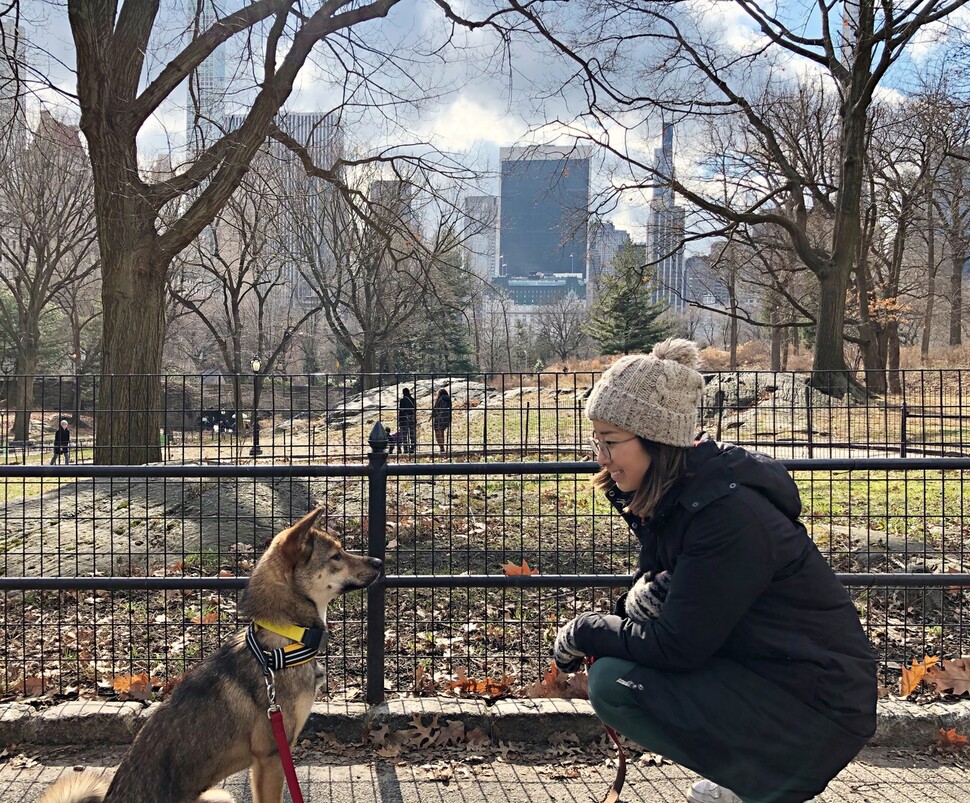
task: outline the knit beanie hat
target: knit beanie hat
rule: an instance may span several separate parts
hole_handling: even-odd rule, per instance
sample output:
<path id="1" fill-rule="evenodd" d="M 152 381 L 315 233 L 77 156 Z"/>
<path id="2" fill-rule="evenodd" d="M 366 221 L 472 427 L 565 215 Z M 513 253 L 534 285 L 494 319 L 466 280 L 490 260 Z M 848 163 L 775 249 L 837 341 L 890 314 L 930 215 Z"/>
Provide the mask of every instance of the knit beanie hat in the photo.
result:
<path id="1" fill-rule="evenodd" d="M 693 342 L 683 339 L 669 339 L 656 345 L 650 355 L 638 354 L 623 356 L 605 371 L 590 393 L 585 408 L 586 417 L 593 420 L 601 420 L 654 442 L 684 447 L 691 446 L 698 430 L 698 412 L 704 386 L 704 379 L 697 370 L 700 366 L 699 350 Z"/>

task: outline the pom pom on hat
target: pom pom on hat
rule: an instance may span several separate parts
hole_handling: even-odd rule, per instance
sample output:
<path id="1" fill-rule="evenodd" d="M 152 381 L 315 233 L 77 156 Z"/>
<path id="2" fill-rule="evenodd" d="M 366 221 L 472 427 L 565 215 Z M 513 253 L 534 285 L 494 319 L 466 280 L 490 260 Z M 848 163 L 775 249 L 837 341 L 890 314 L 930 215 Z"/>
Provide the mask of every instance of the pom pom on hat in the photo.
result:
<path id="1" fill-rule="evenodd" d="M 683 339 L 669 339 L 656 345 L 650 355 L 638 354 L 623 356 L 607 369 L 593 388 L 586 404 L 585 413 L 591 420 L 600 420 L 654 442 L 686 447 L 692 444 L 698 430 L 698 413 L 704 385 L 703 377 L 698 371 L 701 365 L 699 350 L 693 342 Z"/>

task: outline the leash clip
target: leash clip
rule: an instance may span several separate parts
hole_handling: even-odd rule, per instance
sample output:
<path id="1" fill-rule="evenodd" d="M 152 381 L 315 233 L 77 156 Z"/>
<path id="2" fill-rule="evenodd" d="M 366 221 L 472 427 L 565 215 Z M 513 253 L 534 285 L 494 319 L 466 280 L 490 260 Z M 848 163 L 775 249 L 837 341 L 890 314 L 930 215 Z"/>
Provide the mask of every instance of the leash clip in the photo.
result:
<path id="1" fill-rule="evenodd" d="M 264 666 L 264 677 L 269 705 L 267 712 L 268 716 L 281 709 L 276 703 L 276 693 L 273 670 L 268 666 Z"/>

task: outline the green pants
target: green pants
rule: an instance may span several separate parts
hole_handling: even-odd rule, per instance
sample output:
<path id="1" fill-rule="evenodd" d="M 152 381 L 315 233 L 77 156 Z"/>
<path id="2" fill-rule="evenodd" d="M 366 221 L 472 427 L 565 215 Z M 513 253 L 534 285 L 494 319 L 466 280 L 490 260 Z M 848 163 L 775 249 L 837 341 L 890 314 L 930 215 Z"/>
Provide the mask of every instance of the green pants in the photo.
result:
<path id="1" fill-rule="evenodd" d="M 801 701 L 735 661 L 717 656 L 697 670 L 675 672 L 655 670 L 616 658 L 598 658 L 589 670 L 590 699 L 598 718 L 624 736 L 733 791 L 745 801 L 755 803 L 800 803 L 821 792 L 832 778 L 859 752 L 867 739 L 852 734 Z"/>

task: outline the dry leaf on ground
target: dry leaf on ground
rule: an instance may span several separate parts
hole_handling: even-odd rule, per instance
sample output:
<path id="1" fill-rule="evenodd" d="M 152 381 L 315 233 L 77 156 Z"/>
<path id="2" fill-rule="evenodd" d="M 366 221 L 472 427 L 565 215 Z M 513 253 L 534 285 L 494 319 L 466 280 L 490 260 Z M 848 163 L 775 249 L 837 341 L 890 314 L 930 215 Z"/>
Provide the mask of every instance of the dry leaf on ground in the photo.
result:
<path id="1" fill-rule="evenodd" d="M 962 747 L 970 745 L 970 739 L 966 736 L 957 733 L 955 728 L 948 730 L 940 727 L 938 737 L 938 742 L 942 745 L 948 747 Z"/>
<path id="2" fill-rule="evenodd" d="M 919 662 L 915 659 L 912 660 L 912 668 L 902 667 L 902 675 L 900 683 L 900 696 L 905 697 L 912 693 L 924 678 L 929 668 L 935 665 L 940 660 L 938 656 L 924 656 L 923 662 Z"/>
<path id="3" fill-rule="evenodd" d="M 957 695 L 970 692 L 970 658 L 959 658 L 961 659 L 946 660 L 942 665 L 929 668 L 926 673 L 925 680 L 927 684 L 937 691 L 942 692 L 949 691 Z"/>
<path id="4" fill-rule="evenodd" d="M 534 575 L 539 574 L 538 570 L 530 567 L 526 560 L 523 559 L 521 565 L 517 565 L 511 562 L 500 564 L 506 576 L 519 575 Z"/>

